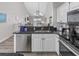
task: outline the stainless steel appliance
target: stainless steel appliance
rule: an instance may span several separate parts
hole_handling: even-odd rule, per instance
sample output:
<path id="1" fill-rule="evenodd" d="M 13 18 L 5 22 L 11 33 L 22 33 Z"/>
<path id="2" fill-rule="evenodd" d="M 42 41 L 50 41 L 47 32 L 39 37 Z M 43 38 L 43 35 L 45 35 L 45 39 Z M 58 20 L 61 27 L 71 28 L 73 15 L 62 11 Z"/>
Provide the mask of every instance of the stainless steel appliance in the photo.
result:
<path id="1" fill-rule="evenodd" d="M 79 9 L 78 9 L 68 12 L 68 23 L 70 30 L 69 29 L 69 34 L 70 42 L 75 46 L 79 48 Z"/>
<path id="2" fill-rule="evenodd" d="M 79 48 L 79 27 L 78 29 L 79 26 L 72 26 L 74 27 L 70 27 L 70 42 L 78 48 Z"/>
<path id="3" fill-rule="evenodd" d="M 68 40 L 70 40 L 69 37 L 69 30 L 71 29 L 67 28 L 62 28 L 62 36 Z"/>
<path id="4" fill-rule="evenodd" d="M 16 34 L 16 52 L 31 52 L 31 34 Z"/>
<path id="5" fill-rule="evenodd" d="M 59 43 L 59 52 L 61 53 L 58 53 L 62 56 L 75 56 L 75 54 L 73 53 L 65 46 L 60 42 Z"/>
<path id="6" fill-rule="evenodd" d="M 78 24 L 79 26 L 78 22 L 79 24 L 79 9 L 78 9 L 71 11 L 67 13 L 68 17 L 68 24 L 75 24 L 73 25 L 77 24 L 76 25 Z"/>

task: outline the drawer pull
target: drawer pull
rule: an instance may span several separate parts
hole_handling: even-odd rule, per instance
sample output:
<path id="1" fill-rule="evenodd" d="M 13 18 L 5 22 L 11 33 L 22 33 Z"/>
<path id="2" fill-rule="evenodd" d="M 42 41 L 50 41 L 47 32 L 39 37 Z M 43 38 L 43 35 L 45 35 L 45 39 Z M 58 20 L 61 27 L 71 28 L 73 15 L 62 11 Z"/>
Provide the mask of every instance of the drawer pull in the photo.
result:
<path id="1" fill-rule="evenodd" d="M 45 40 L 45 38 L 42 38 L 42 40 Z"/>

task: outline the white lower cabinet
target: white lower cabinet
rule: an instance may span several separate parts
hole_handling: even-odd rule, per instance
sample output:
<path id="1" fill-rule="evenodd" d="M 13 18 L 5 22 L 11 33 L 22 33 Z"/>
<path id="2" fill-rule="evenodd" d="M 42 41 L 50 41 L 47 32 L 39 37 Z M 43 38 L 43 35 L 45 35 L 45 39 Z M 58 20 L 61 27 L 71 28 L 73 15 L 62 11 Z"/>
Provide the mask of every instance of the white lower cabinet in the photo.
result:
<path id="1" fill-rule="evenodd" d="M 32 34 L 32 52 L 55 52 L 55 34 Z"/>
<path id="2" fill-rule="evenodd" d="M 35 52 L 41 52 L 42 50 L 42 40 L 37 38 L 35 40 L 33 37 L 32 42 L 32 51 Z"/>
<path id="3" fill-rule="evenodd" d="M 59 35 L 56 35 L 56 51 L 59 56 Z"/>
<path id="4" fill-rule="evenodd" d="M 43 44 L 44 46 L 43 50 L 44 49 L 43 51 L 53 52 L 54 50 L 54 45 L 53 38 L 48 38 L 44 40 L 44 44 Z"/>

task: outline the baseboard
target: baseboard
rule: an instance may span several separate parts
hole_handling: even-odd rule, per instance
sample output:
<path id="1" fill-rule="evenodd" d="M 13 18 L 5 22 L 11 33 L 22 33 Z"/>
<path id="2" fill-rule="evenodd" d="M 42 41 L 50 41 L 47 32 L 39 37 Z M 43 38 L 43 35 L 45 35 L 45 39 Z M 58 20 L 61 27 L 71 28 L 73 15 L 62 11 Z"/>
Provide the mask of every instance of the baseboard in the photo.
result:
<path id="1" fill-rule="evenodd" d="M 15 53 L 33 53 L 30 51 L 18 51 Z"/>
<path id="2" fill-rule="evenodd" d="M 57 52 L 55 51 L 31 51 L 34 52 Z"/>
<path id="3" fill-rule="evenodd" d="M 38 52 L 26 51 L 18 51 L 15 53 L 55 53 L 58 54 L 55 52 Z"/>
<path id="4" fill-rule="evenodd" d="M 0 40 L 0 44 L 1 43 L 10 38 L 14 35 L 13 34 L 9 36 L 4 38 L 5 39 Z"/>

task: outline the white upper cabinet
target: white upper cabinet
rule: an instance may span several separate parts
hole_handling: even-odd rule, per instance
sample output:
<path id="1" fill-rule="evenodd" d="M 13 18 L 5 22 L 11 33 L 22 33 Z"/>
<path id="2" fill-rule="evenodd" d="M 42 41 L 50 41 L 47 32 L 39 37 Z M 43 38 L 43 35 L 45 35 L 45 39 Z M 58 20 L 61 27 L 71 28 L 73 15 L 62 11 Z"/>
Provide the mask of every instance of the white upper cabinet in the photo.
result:
<path id="1" fill-rule="evenodd" d="M 70 12 L 72 10 L 79 9 L 79 2 L 70 2 Z"/>
<path id="2" fill-rule="evenodd" d="M 57 22 L 60 22 L 61 21 L 60 16 L 61 12 L 60 14 L 60 7 L 58 7 L 57 10 Z"/>
<path id="3" fill-rule="evenodd" d="M 69 10 L 69 3 L 67 2 L 65 3 L 64 3 L 60 6 L 57 8 L 57 22 L 62 22 L 67 23 L 67 13 Z"/>

